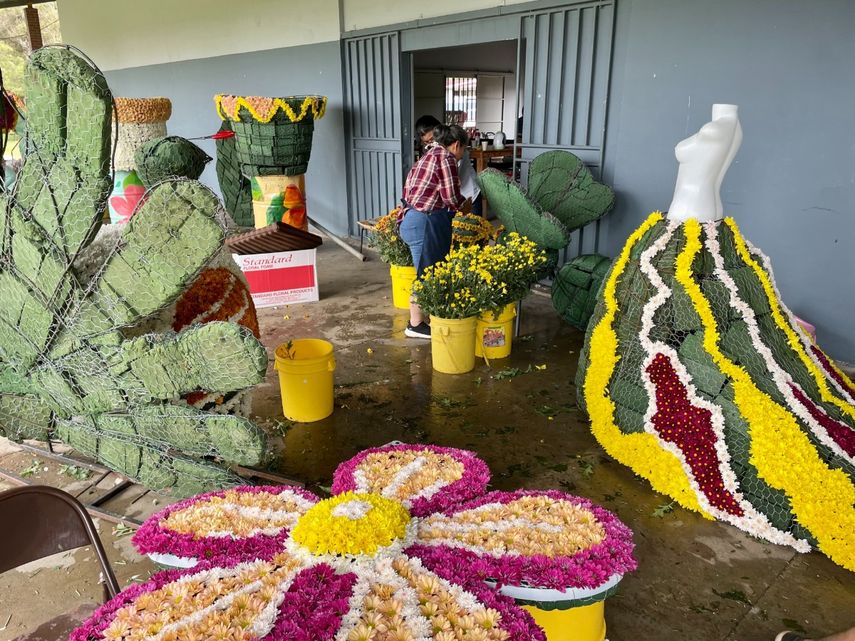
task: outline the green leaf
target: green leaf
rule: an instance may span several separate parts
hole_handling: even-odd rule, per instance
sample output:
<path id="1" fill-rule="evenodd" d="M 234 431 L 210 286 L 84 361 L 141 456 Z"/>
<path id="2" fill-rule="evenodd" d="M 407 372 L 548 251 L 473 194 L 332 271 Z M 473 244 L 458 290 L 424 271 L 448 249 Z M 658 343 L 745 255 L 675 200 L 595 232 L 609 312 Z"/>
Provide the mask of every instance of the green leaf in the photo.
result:
<path id="1" fill-rule="evenodd" d="M 675 506 L 675 502 L 671 502 L 666 504 L 659 505 L 652 513 L 652 516 L 658 518 L 664 518 L 665 515 L 669 514 L 674 511 Z"/>

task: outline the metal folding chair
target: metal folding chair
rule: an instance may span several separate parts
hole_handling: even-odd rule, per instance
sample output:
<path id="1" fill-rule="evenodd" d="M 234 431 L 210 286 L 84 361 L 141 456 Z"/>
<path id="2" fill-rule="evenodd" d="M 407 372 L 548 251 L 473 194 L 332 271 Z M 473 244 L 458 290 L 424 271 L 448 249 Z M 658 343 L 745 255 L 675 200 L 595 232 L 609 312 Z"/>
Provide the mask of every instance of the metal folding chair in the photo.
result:
<path id="1" fill-rule="evenodd" d="M 99 560 L 104 577 L 104 602 L 115 596 L 121 590 L 109 563 L 107 556 L 91 518 L 82 504 L 69 494 L 59 489 L 45 486 L 27 486 L 9 490 L 0 494 L 0 521 L 4 526 L 0 531 L 0 573 L 44 557 L 85 546 L 92 546 Z"/>

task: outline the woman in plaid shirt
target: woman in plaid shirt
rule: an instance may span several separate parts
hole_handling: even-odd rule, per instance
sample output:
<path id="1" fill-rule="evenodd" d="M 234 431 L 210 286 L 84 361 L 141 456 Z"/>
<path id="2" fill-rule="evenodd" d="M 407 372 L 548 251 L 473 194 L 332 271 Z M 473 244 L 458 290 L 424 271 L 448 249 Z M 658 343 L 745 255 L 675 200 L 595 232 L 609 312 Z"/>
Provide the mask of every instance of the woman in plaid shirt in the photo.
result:
<path id="1" fill-rule="evenodd" d="M 459 126 L 437 125 L 433 132 L 433 144 L 412 168 L 409 173 L 404 187 L 402 217 L 399 230 L 401 237 L 410 248 L 418 276 L 422 275 L 425 268 L 444 259 L 451 249 L 452 227 L 451 222 L 456 211 L 469 209 L 469 202 L 461 194 L 457 163 L 462 158 L 468 144 L 468 134 Z M 404 334 L 414 338 L 430 338 L 430 327 L 425 321 L 422 311 L 416 303 L 410 302 L 410 320 Z"/>

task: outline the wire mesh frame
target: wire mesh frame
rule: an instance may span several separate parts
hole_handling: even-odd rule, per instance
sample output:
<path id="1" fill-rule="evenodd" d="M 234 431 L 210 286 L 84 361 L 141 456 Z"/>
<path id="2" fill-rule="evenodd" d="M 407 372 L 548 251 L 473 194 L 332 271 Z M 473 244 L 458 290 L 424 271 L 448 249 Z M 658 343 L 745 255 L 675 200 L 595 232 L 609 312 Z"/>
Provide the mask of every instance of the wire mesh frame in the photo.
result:
<path id="1" fill-rule="evenodd" d="M 0 357 L 4 375 L 12 375 L 12 381 L 36 382 L 37 394 L 56 399 L 57 384 L 64 388 L 62 392 L 85 403 L 92 379 L 107 380 L 108 413 L 101 416 L 107 425 L 73 407 L 60 419 L 53 411 L 30 413 L 31 421 L 16 407 L 0 407 L 7 421 L 24 429 L 41 427 L 47 436 L 76 429 L 82 435 L 75 447 L 85 454 L 101 458 L 102 440 L 139 447 L 137 472 L 147 452 L 151 452 L 150 471 L 165 465 L 181 463 L 188 474 L 197 464 L 222 472 L 221 480 L 239 480 L 222 469 L 209 467 L 205 459 L 222 453 L 204 438 L 197 439 L 188 455 L 169 433 L 177 422 L 195 423 L 200 431 L 223 421 L 221 417 L 194 412 L 179 405 L 155 403 L 154 412 L 144 417 L 125 408 L 143 407 L 159 397 L 148 392 L 145 384 L 128 390 L 126 373 L 116 374 L 123 344 L 122 331 L 145 321 L 170 304 L 170 296 L 148 309 L 136 307 L 122 322 L 114 312 L 116 304 L 125 304 L 121 297 L 115 300 L 97 289 L 107 268 L 128 244 L 120 237 L 105 249 L 101 264 L 85 283 L 74 268 L 99 229 L 113 177 L 116 135 L 110 153 L 110 176 L 100 174 L 106 167 L 87 166 L 85 178 L 74 163 L 81 162 L 79 149 L 69 155 L 70 140 L 65 106 L 58 109 L 63 118 L 54 134 L 58 149 L 41 149 L 41 140 L 26 133 L 27 158 L 5 211 L 0 268 L 22 297 L 22 315 L 17 319 L 0 318 L 0 328 L 5 338 Z M 57 79 L 55 99 L 64 102 L 71 87 L 92 90 L 91 101 L 76 101 L 75 108 L 95 108 L 92 118 L 104 120 L 109 117 L 115 135 L 114 101 L 103 75 L 85 55 L 69 45 L 45 48 L 71 51 L 72 59 L 40 54 L 48 64 L 69 63 L 68 76 Z M 222 240 L 230 226 L 230 220 L 212 191 L 193 180 L 164 180 L 148 190 L 134 212 L 138 213 L 155 194 L 191 214 L 201 206 L 187 194 L 199 195 L 217 229 L 214 236 Z M 179 230 L 163 224 L 163 233 L 150 252 L 136 254 L 131 271 L 142 269 L 148 274 L 157 274 L 159 258 L 179 239 Z M 108 320 L 105 326 L 81 330 L 78 322 L 85 313 L 95 308 Z M 32 252 L 40 252 L 35 271 L 18 265 L 15 256 L 22 243 Z M 41 325 L 38 333 L 25 326 L 27 305 L 41 311 Z M 135 427 L 138 420 L 165 424 L 161 433 L 140 433 Z M 206 265 L 203 259 L 189 266 L 182 282 L 190 283 Z M 142 341 L 156 344 L 162 334 L 143 335 Z M 47 288 L 42 277 L 46 267 L 53 270 Z M 136 429 L 109 429 L 108 425 L 122 427 L 124 418 Z M 98 107 L 99 100 L 109 100 L 109 114 Z M 54 221 L 45 227 L 45 207 Z M 58 339 L 70 343 L 56 353 Z M 53 388 L 38 388 L 52 377 Z M 7 387 L 1 395 L 22 393 Z M 72 211 L 76 195 L 83 205 Z M 33 237 L 40 242 L 34 246 L 25 244 Z M 69 68 L 82 73 L 75 77 Z M 66 230 L 66 222 L 76 228 Z M 19 232 L 24 240 L 14 240 Z M 86 64 L 73 63 L 74 57 Z"/>

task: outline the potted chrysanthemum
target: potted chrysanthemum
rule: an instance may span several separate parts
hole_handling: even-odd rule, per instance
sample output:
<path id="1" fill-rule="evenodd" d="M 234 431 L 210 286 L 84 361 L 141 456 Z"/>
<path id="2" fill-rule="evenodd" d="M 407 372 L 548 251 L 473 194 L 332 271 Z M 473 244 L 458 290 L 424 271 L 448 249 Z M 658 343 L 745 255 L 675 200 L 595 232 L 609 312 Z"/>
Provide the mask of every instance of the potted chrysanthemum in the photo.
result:
<path id="1" fill-rule="evenodd" d="M 419 305 L 431 318 L 432 363 L 435 370 L 446 373 L 466 373 L 474 368 L 474 351 L 476 316 L 489 307 L 494 283 L 493 275 L 482 266 L 482 255 L 486 248 L 476 244 L 454 248 L 445 259 L 425 269 L 421 278 L 414 285 L 414 294 Z"/>
<path id="2" fill-rule="evenodd" d="M 491 240 L 495 240 L 498 234 L 505 228 L 501 226 L 497 228 L 489 221 L 477 214 L 461 212 L 457 212 L 452 220 L 452 245 L 456 247 L 472 244 L 484 245 Z"/>
<path id="3" fill-rule="evenodd" d="M 376 249 L 382 262 L 389 264 L 392 284 L 393 306 L 399 309 L 409 309 L 413 283 L 416 277 L 416 270 L 414 266 L 410 249 L 400 236 L 397 227 L 397 218 L 400 208 L 394 208 L 387 214 L 376 221 L 369 235 L 369 246 Z"/>
<path id="4" fill-rule="evenodd" d="M 475 356 L 490 359 L 504 358 L 510 355 L 512 342 L 512 326 L 516 313 L 516 305 L 527 293 L 531 285 L 548 262 L 547 254 L 533 242 L 514 232 L 502 235 L 499 243 L 484 248 L 480 255 L 480 268 L 490 273 L 493 279 L 493 286 L 487 308 L 479 314 L 476 326 Z"/>

